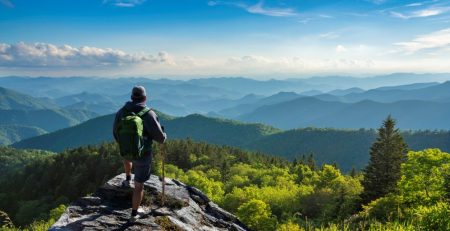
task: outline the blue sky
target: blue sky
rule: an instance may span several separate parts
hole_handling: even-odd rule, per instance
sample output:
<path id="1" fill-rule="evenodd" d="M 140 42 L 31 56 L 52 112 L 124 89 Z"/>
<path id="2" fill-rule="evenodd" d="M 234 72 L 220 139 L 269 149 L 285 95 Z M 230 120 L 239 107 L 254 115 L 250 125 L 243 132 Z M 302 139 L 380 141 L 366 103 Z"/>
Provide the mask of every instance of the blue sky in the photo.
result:
<path id="1" fill-rule="evenodd" d="M 200 0 L 54 0 L 50 1 L 0 0 L 0 75 L 29 75 L 68 76 L 72 75 L 101 76 L 169 76 L 178 77 L 227 76 L 246 76 L 260 78 L 278 78 L 333 74 L 363 76 L 395 72 L 450 72 L 450 1 L 434 0 L 422 1 L 366 0 L 346 0 L 338 1 L 314 0 L 244 1 Z"/>

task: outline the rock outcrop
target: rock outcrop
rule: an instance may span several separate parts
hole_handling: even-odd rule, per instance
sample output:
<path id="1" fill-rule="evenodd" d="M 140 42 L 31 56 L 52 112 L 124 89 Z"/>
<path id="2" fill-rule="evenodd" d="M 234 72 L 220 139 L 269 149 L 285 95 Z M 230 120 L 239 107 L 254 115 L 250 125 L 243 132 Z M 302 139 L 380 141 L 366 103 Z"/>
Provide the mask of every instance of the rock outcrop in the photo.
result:
<path id="1" fill-rule="evenodd" d="M 145 197 L 141 207 L 146 215 L 141 219 L 133 223 L 129 221 L 131 210 L 132 183 L 131 188 L 125 188 L 121 187 L 121 183 L 125 179 L 125 175 L 121 174 L 108 181 L 106 184 L 99 188 L 95 194 L 81 198 L 71 204 L 60 218 L 49 230 L 170 230 L 228 230 L 243 231 L 248 230 L 236 217 L 209 200 L 207 196 L 197 189 L 186 185 L 176 180 L 165 178 L 165 185 L 166 194 L 163 206 L 161 202 L 162 188 L 161 180 L 156 176 L 152 175 L 150 179 L 144 183 Z"/>

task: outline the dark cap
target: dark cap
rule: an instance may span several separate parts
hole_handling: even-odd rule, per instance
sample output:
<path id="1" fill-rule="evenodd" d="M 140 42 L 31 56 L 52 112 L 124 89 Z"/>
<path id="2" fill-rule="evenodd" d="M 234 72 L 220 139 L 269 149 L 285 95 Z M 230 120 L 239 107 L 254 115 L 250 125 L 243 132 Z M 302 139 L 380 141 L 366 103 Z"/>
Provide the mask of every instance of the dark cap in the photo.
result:
<path id="1" fill-rule="evenodd" d="M 146 96 L 146 91 L 144 87 L 142 86 L 135 86 L 134 88 L 133 86 L 131 97 L 133 99 L 141 99 Z"/>

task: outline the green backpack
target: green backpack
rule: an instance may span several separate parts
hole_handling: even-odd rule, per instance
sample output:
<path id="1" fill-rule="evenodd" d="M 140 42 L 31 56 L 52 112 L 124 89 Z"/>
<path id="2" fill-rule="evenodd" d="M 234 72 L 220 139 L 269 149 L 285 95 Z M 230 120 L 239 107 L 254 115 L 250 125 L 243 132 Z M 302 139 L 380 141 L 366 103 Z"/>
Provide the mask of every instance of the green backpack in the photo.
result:
<path id="1" fill-rule="evenodd" d="M 128 160 L 134 160 L 139 158 L 143 156 L 144 141 L 143 134 L 144 130 L 143 121 L 141 117 L 151 109 L 145 108 L 136 114 L 133 112 L 125 112 L 123 117 L 119 121 L 117 125 L 117 131 L 119 147 L 121 156 Z"/>

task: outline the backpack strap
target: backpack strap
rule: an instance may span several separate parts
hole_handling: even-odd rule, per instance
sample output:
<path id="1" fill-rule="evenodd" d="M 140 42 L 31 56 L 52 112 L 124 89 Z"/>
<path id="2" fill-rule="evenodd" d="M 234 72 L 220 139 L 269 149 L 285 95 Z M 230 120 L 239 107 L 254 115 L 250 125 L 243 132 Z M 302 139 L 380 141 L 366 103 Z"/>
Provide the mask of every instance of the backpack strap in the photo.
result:
<path id="1" fill-rule="evenodd" d="M 145 114 L 151 110 L 150 108 L 146 107 L 145 108 L 140 111 L 140 112 L 136 114 L 137 116 L 141 117 Z"/>

